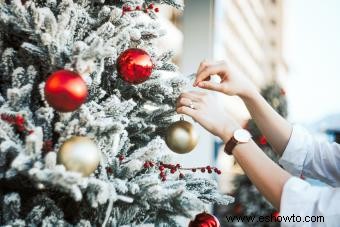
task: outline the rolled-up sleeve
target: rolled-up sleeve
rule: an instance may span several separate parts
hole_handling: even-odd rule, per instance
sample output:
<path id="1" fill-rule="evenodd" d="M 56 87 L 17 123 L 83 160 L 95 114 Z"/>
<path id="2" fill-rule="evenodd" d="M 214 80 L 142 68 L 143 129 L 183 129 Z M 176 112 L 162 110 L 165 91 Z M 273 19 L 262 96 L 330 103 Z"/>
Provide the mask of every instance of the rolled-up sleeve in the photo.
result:
<path id="1" fill-rule="evenodd" d="M 290 139 L 282 156 L 278 162 L 289 172 L 293 175 L 298 177 L 302 174 L 307 177 L 318 179 L 332 186 L 339 186 L 340 180 L 340 145 L 336 143 L 330 143 L 326 141 L 319 140 L 310 135 L 309 132 L 300 126 L 297 125 L 293 127 Z"/>
<path id="2" fill-rule="evenodd" d="M 296 177 L 292 177 L 285 183 L 281 197 L 280 214 L 283 227 L 294 226 L 320 226 L 331 227 L 339 226 L 340 216 L 340 209 L 338 209 L 338 204 L 340 201 L 340 188 L 322 187 L 313 186 L 306 182 Z"/>

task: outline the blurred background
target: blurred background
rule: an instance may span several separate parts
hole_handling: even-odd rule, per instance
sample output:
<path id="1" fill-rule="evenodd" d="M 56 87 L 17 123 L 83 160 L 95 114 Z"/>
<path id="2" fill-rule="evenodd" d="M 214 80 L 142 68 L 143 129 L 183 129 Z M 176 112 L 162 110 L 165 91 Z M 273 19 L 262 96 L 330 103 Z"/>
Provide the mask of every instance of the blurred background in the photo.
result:
<path id="1" fill-rule="evenodd" d="M 159 44 L 162 48 L 175 50 L 175 63 L 179 65 L 183 74 L 190 74 L 196 72 L 198 65 L 203 59 L 214 60 L 225 60 L 233 73 L 243 74 L 250 78 L 257 86 L 260 91 L 269 84 L 278 84 L 281 88 L 281 94 L 286 97 L 288 105 L 288 117 L 289 121 L 303 125 L 318 137 L 332 141 L 339 141 L 340 123 L 340 29 L 340 1 L 336 0 L 220 0 L 185 0 L 185 11 L 181 12 L 167 8 L 161 8 L 164 26 L 168 31 L 167 36 L 162 39 Z M 177 156 L 177 162 L 190 167 L 212 165 L 216 165 L 222 169 L 223 173 L 218 178 L 221 190 L 228 194 L 235 189 L 232 180 L 237 174 L 242 174 L 242 170 L 238 168 L 233 159 L 222 153 L 223 146 L 218 139 L 199 128 L 200 140 L 198 147 L 191 153 Z M 230 112 L 241 124 L 245 125 L 250 117 L 242 102 L 237 98 L 216 94 L 216 105 L 226 105 Z"/>

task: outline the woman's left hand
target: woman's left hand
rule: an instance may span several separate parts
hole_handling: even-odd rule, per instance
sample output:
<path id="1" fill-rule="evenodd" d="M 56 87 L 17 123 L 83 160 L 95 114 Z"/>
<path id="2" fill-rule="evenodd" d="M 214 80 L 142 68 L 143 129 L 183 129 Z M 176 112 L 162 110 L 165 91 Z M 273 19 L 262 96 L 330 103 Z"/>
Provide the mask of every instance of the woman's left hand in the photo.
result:
<path id="1" fill-rule="evenodd" d="M 216 98 L 211 94 L 204 93 L 202 92 L 192 91 L 190 92 L 186 92 L 181 94 L 177 101 L 176 108 L 177 113 L 185 114 L 191 117 L 206 129 L 215 135 L 219 137 L 225 142 L 229 141 L 232 136 L 233 132 L 241 127 L 227 112 L 223 107 L 216 102 Z"/>

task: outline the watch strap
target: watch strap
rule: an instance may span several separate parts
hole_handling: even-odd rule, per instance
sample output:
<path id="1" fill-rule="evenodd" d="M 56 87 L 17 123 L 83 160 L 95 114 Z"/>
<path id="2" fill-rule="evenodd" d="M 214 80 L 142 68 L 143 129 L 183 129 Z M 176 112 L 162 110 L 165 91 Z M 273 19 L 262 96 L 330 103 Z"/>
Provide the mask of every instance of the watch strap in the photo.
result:
<path id="1" fill-rule="evenodd" d="M 232 155 L 232 152 L 235 147 L 239 142 L 233 137 L 235 136 L 232 136 L 230 140 L 226 143 L 224 148 L 224 152 L 229 155 Z"/>

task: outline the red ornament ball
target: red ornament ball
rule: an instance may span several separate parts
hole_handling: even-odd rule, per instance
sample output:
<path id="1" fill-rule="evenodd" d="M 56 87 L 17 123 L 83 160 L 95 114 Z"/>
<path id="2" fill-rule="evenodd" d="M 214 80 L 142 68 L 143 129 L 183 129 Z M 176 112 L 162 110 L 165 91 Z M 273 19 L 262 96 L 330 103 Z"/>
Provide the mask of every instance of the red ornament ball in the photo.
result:
<path id="1" fill-rule="evenodd" d="M 117 60 L 117 69 L 118 73 L 122 79 L 130 83 L 135 84 L 139 84 L 147 80 L 150 76 L 152 72 L 153 66 L 153 62 L 152 64 L 151 58 L 147 52 L 141 49 L 135 48 L 130 48 L 132 49 L 128 49 L 121 54 Z"/>
<path id="2" fill-rule="evenodd" d="M 194 220 L 190 221 L 189 226 L 187 227 L 220 227 L 220 224 L 217 218 L 213 215 L 209 214 L 205 212 L 204 212 L 197 215 L 196 216 Z"/>
<path id="3" fill-rule="evenodd" d="M 273 217 L 278 218 L 278 216 L 281 214 L 279 212 L 275 211 L 272 215 Z"/>
<path id="4" fill-rule="evenodd" d="M 87 85 L 80 75 L 74 72 L 67 70 L 60 70 L 51 74 L 46 81 L 44 90 L 45 94 L 45 98 L 49 105 L 53 107 L 56 110 L 62 112 L 70 112 L 75 110 L 79 108 L 86 100 L 88 93 Z"/>

